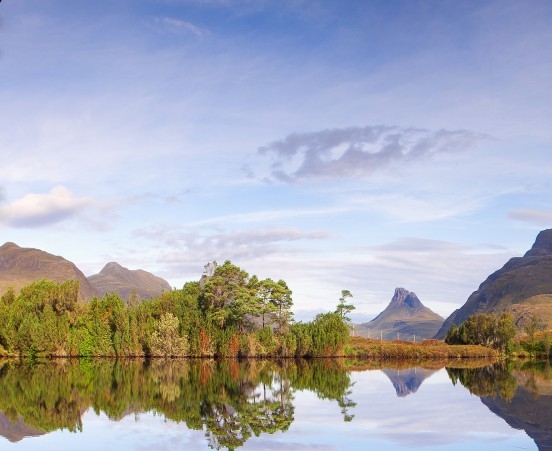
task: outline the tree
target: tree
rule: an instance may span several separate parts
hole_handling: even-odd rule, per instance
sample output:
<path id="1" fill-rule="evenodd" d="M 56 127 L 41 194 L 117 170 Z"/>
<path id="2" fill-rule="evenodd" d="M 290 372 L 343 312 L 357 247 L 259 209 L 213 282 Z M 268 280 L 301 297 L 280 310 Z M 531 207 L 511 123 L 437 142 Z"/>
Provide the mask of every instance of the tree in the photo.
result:
<path id="1" fill-rule="evenodd" d="M 276 282 L 269 278 L 267 278 L 259 282 L 256 295 L 258 300 L 259 306 L 259 316 L 261 317 L 262 329 L 267 325 L 267 320 L 276 312 L 277 308 L 274 302 L 272 302 L 274 295 L 275 291 L 279 288 Z"/>
<path id="2" fill-rule="evenodd" d="M 504 352 L 508 347 L 515 336 L 517 331 L 512 315 L 505 312 L 500 317 L 496 315 L 482 313 L 470 315 L 467 320 L 458 327 L 453 324 L 447 333 L 445 340 L 446 344 L 475 344 L 494 348 Z"/>
<path id="3" fill-rule="evenodd" d="M 158 321 L 157 329 L 152 333 L 151 340 L 151 354 L 154 356 L 171 357 L 187 355 L 188 349 L 188 344 L 186 338 L 179 335 L 179 319 L 171 313 L 164 313 Z"/>
<path id="4" fill-rule="evenodd" d="M 282 335 L 287 332 L 289 324 L 293 315 L 290 309 L 293 305 L 292 292 L 288 287 L 285 281 L 279 280 L 276 285 L 271 297 L 270 302 L 275 306 L 275 310 L 272 314 L 277 327 L 278 333 Z"/>
<path id="5" fill-rule="evenodd" d="M 349 323 L 351 320 L 347 315 L 356 308 L 353 304 L 347 304 L 347 299 L 354 297 L 349 290 L 342 290 L 340 299 L 339 297 L 339 302 L 335 311 L 342 319 L 345 322 Z"/>
<path id="6" fill-rule="evenodd" d="M 248 273 L 240 268 L 234 265 L 229 261 L 225 261 L 224 264 L 215 268 L 211 277 L 206 276 L 200 303 L 202 311 L 215 323 L 220 327 L 224 327 L 229 323 L 235 325 L 241 329 L 246 315 L 251 312 L 251 308 L 254 303 L 252 299 L 251 292 L 248 287 L 249 277 Z"/>

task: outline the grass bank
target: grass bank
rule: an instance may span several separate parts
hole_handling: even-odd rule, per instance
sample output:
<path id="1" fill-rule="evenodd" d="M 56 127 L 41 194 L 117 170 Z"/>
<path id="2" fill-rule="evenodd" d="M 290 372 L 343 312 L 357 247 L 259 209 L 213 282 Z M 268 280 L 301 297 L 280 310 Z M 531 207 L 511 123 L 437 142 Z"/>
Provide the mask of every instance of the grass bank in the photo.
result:
<path id="1" fill-rule="evenodd" d="M 398 340 L 385 341 L 359 337 L 351 337 L 351 341 L 346 351 L 347 357 L 352 357 L 364 359 L 389 360 L 417 360 L 440 359 L 494 359 L 498 358 L 498 354 L 496 350 L 477 345 L 449 345 L 440 340 L 425 340 L 418 343 Z"/>

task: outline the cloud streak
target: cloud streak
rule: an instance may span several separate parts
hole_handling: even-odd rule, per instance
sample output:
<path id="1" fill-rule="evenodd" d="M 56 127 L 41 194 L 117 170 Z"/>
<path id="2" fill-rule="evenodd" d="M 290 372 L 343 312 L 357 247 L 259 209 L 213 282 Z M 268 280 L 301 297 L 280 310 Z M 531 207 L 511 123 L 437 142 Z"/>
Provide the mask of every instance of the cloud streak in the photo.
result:
<path id="1" fill-rule="evenodd" d="M 310 231 L 305 231 L 295 228 L 270 228 L 245 231 L 237 231 L 211 230 L 211 233 L 199 233 L 195 231 L 181 231 L 166 226 L 153 229 L 139 229 L 134 232 L 135 238 L 147 240 L 160 250 L 161 254 L 157 261 L 170 273 L 187 274 L 193 278 L 198 274 L 202 264 L 215 260 L 221 262 L 227 259 L 241 265 L 248 262 L 244 269 L 254 270 L 253 263 L 265 259 L 269 256 L 278 259 L 299 252 L 300 242 L 326 240 L 330 238 L 329 233 L 320 230 Z"/>
<path id="2" fill-rule="evenodd" d="M 203 27 L 194 24 L 190 22 L 178 19 L 171 17 L 166 16 L 164 17 L 156 17 L 154 20 L 155 25 L 165 31 L 176 34 L 185 34 L 192 35 L 198 38 L 202 38 L 210 34 L 209 30 Z"/>
<path id="3" fill-rule="evenodd" d="M 508 215 L 509 218 L 532 224 L 539 226 L 546 227 L 552 227 L 552 211 L 548 211 L 527 209 L 519 209 L 511 211 Z"/>
<path id="4" fill-rule="evenodd" d="M 353 177 L 365 177 L 396 162 L 406 164 L 425 159 L 432 158 L 439 154 L 459 152 L 470 148 L 480 141 L 489 137 L 479 133 L 466 130 L 439 130 L 435 131 L 413 128 L 403 128 L 385 125 L 331 129 L 308 133 L 293 133 L 283 139 L 272 142 L 258 149 L 258 156 L 270 159 L 270 169 L 269 180 L 290 183 L 298 182 L 309 179 L 339 179 Z"/>

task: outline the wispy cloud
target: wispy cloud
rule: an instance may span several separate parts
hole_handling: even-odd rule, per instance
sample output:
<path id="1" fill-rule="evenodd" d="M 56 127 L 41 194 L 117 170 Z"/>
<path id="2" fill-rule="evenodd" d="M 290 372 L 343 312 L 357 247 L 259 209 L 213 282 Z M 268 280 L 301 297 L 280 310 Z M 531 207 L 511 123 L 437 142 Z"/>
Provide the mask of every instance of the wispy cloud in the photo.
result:
<path id="1" fill-rule="evenodd" d="M 385 125 L 331 129 L 308 133 L 293 133 L 281 140 L 274 141 L 258 149 L 258 156 L 270 158 L 270 180 L 291 183 L 315 178 L 332 179 L 355 177 L 365 177 L 395 162 L 406 164 L 423 159 L 431 158 L 440 153 L 454 153 L 470 148 L 478 142 L 489 137 L 480 133 L 464 130 L 442 130 L 434 131 L 412 128 L 403 128 Z"/>
<path id="2" fill-rule="evenodd" d="M 271 255 L 280 258 L 285 255 L 290 255 L 299 251 L 300 243 L 305 241 L 320 240 L 326 240 L 331 236 L 322 230 L 306 231 L 295 228 L 271 228 L 242 231 L 211 230 L 206 233 L 200 233 L 194 230 L 184 231 L 170 227 L 159 227 L 154 229 L 140 229 L 133 232 L 136 239 L 144 239 L 158 247 L 162 255 L 158 258 L 158 262 L 165 266 L 167 272 L 195 276 L 201 265 L 209 261 L 216 260 L 220 262 L 229 260 L 242 264 L 247 261 L 246 269 L 251 270 L 254 266 L 254 262 L 266 258 Z M 291 243 L 297 244 L 290 248 Z"/>
<path id="3" fill-rule="evenodd" d="M 4 206 L 0 207 L 0 221 L 9 226 L 17 228 L 34 228 L 59 222 L 79 214 L 92 203 L 91 199 L 87 197 L 81 198 L 75 197 L 65 186 L 58 186 L 53 188 L 48 194 L 39 194 L 31 193 Z"/>
<path id="4" fill-rule="evenodd" d="M 535 210 L 527 209 L 520 209 L 511 211 L 508 215 L 509 218 L 533 224 L 540 226 L 548 227 L 552 227 L 552 211 Z"/>
<path id="5" fill-rule="evenodd" d="M 201 38 L 210 34 L 210 32 L 208 29 L 184 20 L 177 19 L 172 17 L 165 16 L 163 17 L 156 17 L 154 20 L 157 29 L 162 29 L 162 30 L 177 34 L 190 34 L 196 37 Z"/>

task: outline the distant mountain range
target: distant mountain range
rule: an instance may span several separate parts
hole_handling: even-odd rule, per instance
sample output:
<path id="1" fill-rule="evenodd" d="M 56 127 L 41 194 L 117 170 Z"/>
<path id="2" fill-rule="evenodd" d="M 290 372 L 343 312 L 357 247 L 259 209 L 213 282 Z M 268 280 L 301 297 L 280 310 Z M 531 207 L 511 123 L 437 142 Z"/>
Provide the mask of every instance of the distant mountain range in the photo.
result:
<path id="1" fill-rule="evenodd" d="M 374 319 L 366 323 L 355 326 L 355 334 L 361 336 L 375 338 L 393 339 L 402 338 L 409 340 L 413 340 L 414 336 L 420 339 L 428 338 L 432 338 L 440 328 L 444 320 L 441 316 L 424 306 L 415 293 L 409 291 L 403 288 L 396 288 L 395 292 L 388 306 Z"/>
<path id="2" fill-rule="evenodd" d="M 146 271 L 140 269 L 136 270 L 130 270 L 114 262 L 110 262 L 97 274 L 87 278 L 98 294 L 102 294 L 113 292 L 119 293 L 124 300 L 129 300 L 134 291 L 139 299 L 149 299 L 157 296 L 164 291 L 170 291 L 171 287 L 167 281 Z"/>
<path id="3" fill-rule="evenodd" d="M 435 337 L 443 339 L 453 323 L 459 325 L 467 319 L 470 315 L 478 313 L 499 313 L 507 311 L 512 312 L 519 328 L 534 314 L 538 315 L 548 326 L 552 325 L 552 228 L 539 233 L 533 246 L 523 257 L 516 257 L 509 260 L 502 268 L 490 275 L 468 299 L 462 307 L 456 310 L 447 318 Z"/>
<path id="4" fill-rule="evenodd" d="M 107 293 L 118 293 L 124 300 L 129 300 L 134 291 L 138 299 L 149 299 L 171 289 L 169 283 L 163 279 L 143 270 L 130 270 L 114 262 L 108 263 L 98 274 L 87 277 L 78 269 L 76 265 L 62 257 L 53 255 L 38 249 L 28 248 L 23 248 L 9 241 L 0 247 L 0 296 L 11 286 L 17 293 L 23 287 L 33 282 L 45 279 L 60 283 L 69 280 L 77 280 L 80 284 L 80 291 L 79 295 L 81 300 L 89 299 L 95 296 L 103 297 Z"/>

